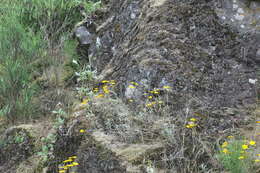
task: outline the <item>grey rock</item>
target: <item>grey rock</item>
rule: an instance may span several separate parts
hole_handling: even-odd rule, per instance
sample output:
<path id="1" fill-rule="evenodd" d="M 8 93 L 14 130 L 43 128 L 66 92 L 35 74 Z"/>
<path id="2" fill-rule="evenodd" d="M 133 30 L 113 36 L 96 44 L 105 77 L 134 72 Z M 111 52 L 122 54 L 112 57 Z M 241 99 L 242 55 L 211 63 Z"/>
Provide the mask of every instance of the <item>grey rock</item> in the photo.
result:
<path id="1" fill-rule="evenodd" d="M 75 35 L 81 45 L 88 45 L 92 43 L 93 41 L 93 35 L 89 32 L 85 26 L 80 26 L 76 28 L 75 31 Z"/>

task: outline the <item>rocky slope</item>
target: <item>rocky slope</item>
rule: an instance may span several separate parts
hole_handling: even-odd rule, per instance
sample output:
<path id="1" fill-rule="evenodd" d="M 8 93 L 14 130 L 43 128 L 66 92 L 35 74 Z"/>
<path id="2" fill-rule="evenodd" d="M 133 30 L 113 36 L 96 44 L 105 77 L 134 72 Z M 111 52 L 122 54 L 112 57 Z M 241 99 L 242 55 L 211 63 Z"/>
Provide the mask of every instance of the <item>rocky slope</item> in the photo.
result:
<path id="1" fill-rule="evenodd" d="M 187 173 L 192 172 L 222 172 L 223 168 L 215 157 L 217 147 L 227 135 L 239 134 L 239 128 L 250 124 L 254 118 L 252 113 L 260 96 L 259 82 L 260 78 L 260 32 L 259 28 L 260 6 L 258 1 L 235 0 L 226 2 L 209 0 L 111 0 L 102 2 L 106 5 L 77 25 L 75 35 L 80 42 L 77 52 L 90 63 L 92 69 L 97 69 L 98 75 L 93 88 L 97 94 L 89 96 L 88 100 L 76 105 L 64 122 L 54 127 L 50 127 L 48 133 L 42 134 L 33 133 L 28 126 L 17 126 L 1 137 L 5 139 L 10 138 L 11 144 L 0 150 L 0 158 L 7 158 L 5 151 L 10 151 L 14 147 L 22 148 L 27 145 L 26 153 L 19 153 L 25 158 L 12 154 L 13 162 L 0 161 L 4 166 L 0 166 L 0 170 L 10 169 L 11 172 L 42 172 L 49 173 L 58 172 L 59 168 L 67 164 L 63 160 L 71 160 L 75 166 L 68 166 L 64 172 L 91 172 L 95 173 L 104 172 L 132 172 L 157 172 Z M 38 151 L 40 146 L 49 144 L 48 161 L 44 162 L 33 154 L 32 150 Z M 55 134 L 55 138 L 46 143 L 38 141 L 38 138 L 47 138 L 48 134 Z M 188 126 L 191 118 L 196 118 L 196 128 Z M 24 135 L 22 142 L 17 141 L 17 135 Z M 24 170 L 29 164 L 31 169 Z"/>

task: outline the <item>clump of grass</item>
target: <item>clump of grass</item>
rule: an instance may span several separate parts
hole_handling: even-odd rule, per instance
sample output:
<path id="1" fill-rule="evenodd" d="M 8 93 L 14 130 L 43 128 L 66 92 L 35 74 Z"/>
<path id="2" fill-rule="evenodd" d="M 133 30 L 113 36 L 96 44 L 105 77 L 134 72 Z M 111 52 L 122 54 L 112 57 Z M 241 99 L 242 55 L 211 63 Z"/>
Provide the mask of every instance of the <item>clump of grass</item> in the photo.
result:
<path id="1" fill-rule="evenodd" d="M 0 29 L 0 38 L 1 42 L 0 47 L 0 99 L 0 114 L 8 118 L 6 119 L 13 121 L 17 118 L 26 117 L 26 118 L 31 117 L 34 113 L 34 107 L 32 103 L 32 99 L 35 92 L 36 88 L 31 82 L 31 72 L 32 74 L 31 62 L 40 57 L 42 49 L 43 42 L 39 39 L 39 35 L 35 35 L 35 34 L 31 32 L 27 32 L 27 29 L 21 24 L 17 18 L 18 14 L 13 11 L 10 12 L 6 11 L 5 15 L 1 16 Z"/>
<path id="2" fill-rule="evenodd" d="M 65 33 L 71 32 L 76 23 L 82 20 L 84 16 L 83 16 L 81 12 L 83 7 L 83 9 L 87 15 L 88 14 L 93 11 L 100 6 L 100 2 L 95 3 L 91 1 L 79 0 L 47 0 L 49 1 L 43 0 L 20 0 L 20 19 L 23 24 L 32 28 L 34 32 L 43 31 L 45 39 L 48 40 L 49 46 L 52 47 L 59 42 L 60 42 Z"/>
<path id="3" fill-rule="evenodd" d="M 230 139 L 221 144 L 219 153 L 217 156 L 218 159 L 226 170 L 231 172 L 232 173 L 237 173 L 254 172 L 253 167 L 253 155 L 252 153 L 254 149 L 255 143 L 255 141 L 237 140 L 234 139 L 234 137 L 229 137 Z"/>

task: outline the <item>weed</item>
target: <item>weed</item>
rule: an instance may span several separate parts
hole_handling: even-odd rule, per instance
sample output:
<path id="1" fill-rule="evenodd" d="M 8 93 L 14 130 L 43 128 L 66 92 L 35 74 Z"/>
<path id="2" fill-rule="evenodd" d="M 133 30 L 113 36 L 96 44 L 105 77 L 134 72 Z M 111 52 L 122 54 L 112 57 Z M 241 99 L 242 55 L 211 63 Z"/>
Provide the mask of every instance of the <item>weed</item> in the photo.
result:
<path id="1" fill-rule="evenodd" d="M 45 162 L 50 159 L 54 158 L 54 157 L 53 153 L 52 153 L 54 149 L 54 145 L 56 141 L 56 135 L 52 134 L 49 134 L 47 137 L 42 139 L 43 144 L 40 152 L 37 153 L 38 155 L 42 157 L 43 161 Z"/>
<path id="2" fill-rule="evenodd" d="M 220 151 L 217 157 L 224 167 L 224 168 L 232 173 L 238 173 L 253 172 L 252 167 L 253 169 L 251 153 L 252 152 L 252 148 L 253 147 L 249 148 L 250 144 L 251 146 L 255 145 L 254 141 L 252 141 L 248 143 L 246 141 L 240 140 L 236 140 L 232 138 L 233 139 L 223 142 L 222 145 L 220 147 Z"/>

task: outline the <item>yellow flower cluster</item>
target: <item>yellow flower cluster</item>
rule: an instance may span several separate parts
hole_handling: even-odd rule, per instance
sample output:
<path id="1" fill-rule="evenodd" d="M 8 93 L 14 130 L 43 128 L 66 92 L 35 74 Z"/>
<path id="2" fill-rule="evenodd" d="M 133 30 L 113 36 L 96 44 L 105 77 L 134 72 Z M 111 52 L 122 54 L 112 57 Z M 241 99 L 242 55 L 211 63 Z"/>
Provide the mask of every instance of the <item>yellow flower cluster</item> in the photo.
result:
<path id="1" fill-rule="evenodd" d="M 187 128 L 191 128 L 190 129 L 195 127 L 198 125 L 196 123 L 197 119 L 195 118 L 190 118 L 188 122 L 185 127 Z"/>
<path id="2" fill-rule="evenodd" d="M 137 87 L 138 86 L 140 85 L 136 82 L 132 82 L 134 81 L 130 82 L 131 84 L 127 87 L 133 89 Z"/>
<path id="3" fill-rule="evenodd" d="M 116 83 L 116 81 L 114 80 L 103 80 L 99 83 L 99 87 L 97 87 L 93 88 L 93 92 L 96 93 L 95 98 L 103 98 L 107 95 L 111 93 L 111 87 L 113 87 Z M 158 94 L 160 94 L 163 89 L 169 90 L 173 87 L 169 86 L 166 85 L 159 89 L 157 88 L 150 91 L 148 91 L 142 95 L 148 96 L 147 97 L 148 101 L 149 100 L 145 105 L 146 107 L 150 108 L 158 104 L 163 104 L 164 102 L 160 100 L 154 100 L 156 99 Z M 131 81 L 128 86 L 128 88 L 132 88 L 133 89 L 140 86 L 139 82 Z M 86 104 L 90 101 L 88 99 L 84 99 L 82 102 L 82 104 Z M 133 103 L 134 101 L 134 99 L 132 98 L 128 100 L 129 103 Z M 191 123 L 190 126 L 192 127 L 195 125 Z"/>
<path id="4" fill-rule="evenodd" d="M 129 85 L 128 88 L 133 88 L 131 89 L 137 88 L 135 86 L 131 85 Z"/>
<path id="5" fill-rule="evenodd" d="M 154 102 L 147 103 L 146 106 L 147 107 L 151 107 L 155 105 L 156 104 L 155 100 Z"/>
<path id="6" fill-rule="evenodd" d="M 130 82 L 131 84 L 135 86 L 139 86 L 140 85 L 136 82 Z"/>
<path id="7" fill-rule="evenodd" d="M 157 104 L 163 104 L 163 101 L 159 101 L 161 100 L 157 101 L 149 102 L 146 104 L 146 107 L 149 107 L 147 108 L 155 106 Z"/>
<path id="8" fill-rule="evenodd" d="M 78 157 L 77 156 L 73 156 L 69 157 L 66 161 L 65 159 L 61 165 L 63 165 L 58 167 L 59 169 L 59 173 L 65 173 L 72 167 L 77 166 L 80 164 L 77 162 L 75 162 L 75 159 Z"/>
<path id="9" fill-rule="evenodd" d="M 87 104 L 89 100 L 87 99 L 82 99 L 84 100 L 80 103 L 83 105 L 86 105 Z"/>
<path id="10" fill-rule="evenodd" d="M 110 93 L 110 88 L 114 86 L 116 84 L 115 80 L 104 80 L 100 82 L 102 86 L 101 88 L 102 88 L 100 91 L 98 87 L 97 87 L 93 89 L 94 94 L 95 93 L 99 93 L 94 97 L 97 98 L 101 98 L 105 97 L 105 95 Z"/>
<path id="11" fill-rule="evenodd" d="M 161 89 L 155 89 L 151 91 L 149 91 L 149 93 L 154 94 L 159 94 L 160 90 Z"/>
<path id="12" fill-rule="evenodd" d="M 100 90 L 98 88 L 94 88 L 93 91 L 94 92 L 96 93 Z"/>
<path id="13" fill-rule="evenodd" d="M 245 156 L 244 154 L 248 153 L 246 151 L 257 144 L 256 143 L 254 140 L 249 140 L 251 141 L 244 140 L 243 145 L 242 143 L 241 148 L 239 152 L 242 154 L 244 155 L 241 155 L 236 159 L 242 160 L 246 158 L 246 154 Z M 226 141 L 222 143 L 221 148 L 223 148 L 222 151 L 224 154 L 232 154 L 233 150 L 231 153 L 228 149 L 229 143 Z M 231 136 L 226 137 L 229 139 L 233 139 L 235 137 Z M 256 162 L 260 162 L 260 159 L 255 159 L 257 160 L 253 160 Z M 260 154 L 259 155 L 260 157 Z"/>
<path id="14" fill-rule="evenodd" d="M 87 132 L 83 129 L 80 129 L 79 131 L 80 133 L 84 133 Z"/>
<path id="15" fill-rule="evenodd" d="M 105 94 L 109 94 L 110 92 L 107 85 L 105 85 L 102 87 Z"/>
<path id="16" fill-rule="evenodd" d="M 171 87 L 169 86 L 163 86 L 163 89 L 171 89 Z"/>

